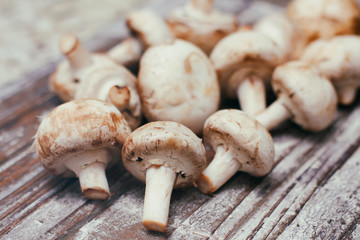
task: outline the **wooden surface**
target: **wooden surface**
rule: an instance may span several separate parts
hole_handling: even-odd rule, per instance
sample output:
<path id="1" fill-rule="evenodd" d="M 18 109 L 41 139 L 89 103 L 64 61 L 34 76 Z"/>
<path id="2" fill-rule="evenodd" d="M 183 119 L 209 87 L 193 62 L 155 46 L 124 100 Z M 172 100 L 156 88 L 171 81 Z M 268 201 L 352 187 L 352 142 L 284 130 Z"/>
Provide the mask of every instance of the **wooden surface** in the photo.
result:
<path id="1" fill-rule="evenodd" d="M 168 230 L 164 233 L 149 233 L 141 224 L 142 207 L 144 194 L 144 184 L 135 179 L 120 165 L 107 172 L 112 197 L 105 201 L 86 200 L 81 194 L 78 179 L 63 179 L 46 172 L 31 149 L 34 135 L 40 122 L 40 117 L 62 102 L 47 89 L 47 77 L 54 69 L 55 63 L 50 63 L 40 69 L 24 77 L 21 81 L 2 88 L 0 95 L 0 230 L 0 239 L 196 239 L 360 239 L 360 97 L 350 107 L 340 107 L 333 125 L 328 129 L 320 133 L 307 133 L 290 122 L 271 132 L 275 143 L 276 165 L 270 174 L 262 178 L 255 178 L 239 172 L 214 195 L 204 195 L 194 188 L 173 191 L 169 216 Z M 92 49 L 101 50 L 107 49 L 117 43 L 121 39 L 110 39 L 105 36 L 116 27 L 126 34 L 126 28 L 121 24 L 115 22 L 113 28 L 106 29 L 97 37 L 85 44 Z M 225 7 L 239 14 L 241 19 L 252 11 L 256 11 L 258 2 L 253 3 L 237 1 L 222 2 Z M 163 13 L 182 1 L 166 1 L 154 8 Z M 249 15 L 264 14 L 260 11 Z"/>

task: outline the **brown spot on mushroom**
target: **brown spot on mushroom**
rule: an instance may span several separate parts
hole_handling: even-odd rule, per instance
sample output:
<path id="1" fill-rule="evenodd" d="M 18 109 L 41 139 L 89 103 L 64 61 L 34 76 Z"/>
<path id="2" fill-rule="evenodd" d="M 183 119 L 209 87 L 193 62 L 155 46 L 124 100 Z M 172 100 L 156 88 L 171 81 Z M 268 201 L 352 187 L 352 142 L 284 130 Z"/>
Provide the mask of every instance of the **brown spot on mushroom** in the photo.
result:
<path id="1" fill-rule="evenodd" d="M 93 139 L 91 143 L 92 146 L 94 147 L 101 146 L 102 142 L 101 139 L 96 138 L 98 139 Z"/>

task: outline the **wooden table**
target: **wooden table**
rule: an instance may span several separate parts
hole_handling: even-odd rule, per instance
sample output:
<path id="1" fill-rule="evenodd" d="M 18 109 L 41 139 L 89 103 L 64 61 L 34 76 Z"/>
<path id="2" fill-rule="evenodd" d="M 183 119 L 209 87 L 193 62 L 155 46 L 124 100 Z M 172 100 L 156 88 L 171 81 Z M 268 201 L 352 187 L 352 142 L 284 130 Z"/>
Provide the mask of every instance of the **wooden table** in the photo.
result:
<path id="1" fill-rule="evenodd" d="M 333 125 L 323 132 L 317 133 L 307 133 L 291 123 L 286 123 L 279 129 L 271 132 L 275 143 L 276 165 L 270 174 L 262 178 L 255 178 L 239 172 L 223 187 L 213 195 L 204 195 L 194 188 L 173 191 L 169 216 L 168 230 L 164 233 L 150 233 L 142 226 L 141 220 L 144 191 L 144 184 L 136 180 L 120 166 L 107 171 L 112 197 L 105 201 L 87 200 L 81 195 L 78 179 L 65 179 L 52 175 L 45 171 L 32 149 L 33 137 L 40 122 L 40 117 L 62 102 L 47 89 L 47 76 L 54 70 L 55 61 L 34 72 L 23 77 L 20 81 L 2 88 L 0 95 L 0 130 L 0 235 L 1 239 L 209 239 L 360 239 L 360 97 L 350 107 L 340 107 Z M 92 49 L 101 50 L 108 49 L 121 40 L 106 38 L 108 32 L 120 24 L 115 22 L 113 27 L 103 31 L 100 35 L 85 44 Z M 220 3 L 224 8 L 240 14 L 240 18 L 250 9 L 256 10 L 258 2 L 234 0 Z M 161 13 L 165 13 L 175 5 L 181 5 L 182 1 L 164 1 L 153 7 Z M 126 28 L 121 24 L 120 30 L 126 35 Z"/>

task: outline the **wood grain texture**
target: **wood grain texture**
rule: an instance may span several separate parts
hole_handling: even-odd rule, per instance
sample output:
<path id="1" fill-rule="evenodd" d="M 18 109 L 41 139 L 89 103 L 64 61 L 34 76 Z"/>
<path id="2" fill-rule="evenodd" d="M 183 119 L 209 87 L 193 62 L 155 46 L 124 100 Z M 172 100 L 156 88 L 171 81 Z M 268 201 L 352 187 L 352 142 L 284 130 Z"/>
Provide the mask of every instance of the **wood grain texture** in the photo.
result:
<path id="1" fill-rule="evenodd" d="M 47 89 L 47 78 L 55 66 L 55 61 L 25 77 L 16 85 L 9 85 L 0 92 L 0 170 L 0 239 L 305 239 L 359 239 L 360 235 L 360 180 L 360 96 L 350 107 L 340 107 L 333 125 L 321 133 L 308 133 L 288 121 L 272 132 L 275 146 L 276 165 L 270 174 L 262 178 L 255 178 L 243 173 L 238 173 L 213 195 L 206 195 L 193 188 L 175 190 L 172 195 L 169 215 L 168 230 L 164 233 L 151 233 L 141 225 L 142 209 L 145 186 L 130 175 L 120 164 L 107 171 L 111 194 L 111 199 L 104 201 L 85 200 L 81 193 L 78 179 L 65 179 L 52 175 L 44 170 L 31 148 L 34 135 L 40 122 L 39 118 L 62 102 Z M 124 37 L 128 34 L 123 23 L 116 23 L 96 37 L 85 44 L 94 50 L 105 50 L 122 40 L 109 38 L 110 32 L 121 25 Z M 250 1 L 232 1 L 220 3 L 226 10 L 230 5 L 233 12 L 248 14 L 247 10 L 256 11 Z M 182 1 L 165 1 L 153 6 L 158 12 L 164 14 L 175 6 L 181 5 Z M 264 13 L 260 11 L 253 14 L 259 16 Z M 236 102 L 229 105 L 236 106 Z"/>

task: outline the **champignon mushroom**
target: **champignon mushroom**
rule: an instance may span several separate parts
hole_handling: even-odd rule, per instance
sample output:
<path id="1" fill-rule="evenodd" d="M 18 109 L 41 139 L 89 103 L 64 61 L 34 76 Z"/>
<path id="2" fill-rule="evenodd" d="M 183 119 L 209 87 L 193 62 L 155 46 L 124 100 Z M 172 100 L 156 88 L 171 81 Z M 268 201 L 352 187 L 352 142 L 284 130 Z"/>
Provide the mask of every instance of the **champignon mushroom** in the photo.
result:
<path id="1" fill-rule="evenodd" d="M 117 64 L 125 66 L 127 68 L 132 68 L 137 64 L 139 63 L 142 54 L 144 50 L 144 46 L 143 45 L 138 39 L 131 37 L 124 39 L 123 41 L 112 48 L 106 53 L 109 57 L 117 63 Z"/>
<path id="2" fill-rule="evenodd" d="M 140 99 L 138 95 L 136 83 L 136 77 L 128 70 L 123 66 L 116 63 L 109 57 L 104 54 L 92 54 L 83 47 L 75 35 L 64 35 L 60 41 L 60 48 L 68 60 L 60 64 L 57 70 L 51 77 L 51 84 L 56 93 L 65 101 L 76 99 L 82 99 L 91 98 L 108 101 L 114 104 L 123 114 L 133 130 L 140 125 L 142 116 Z M 115 51 L 113 57 L 119 57 L 120 53 Z M 66 95 L 62 93 L 72 93 Z"/>
<path id="3" fill-rule="evenodd" d="M 332 123 L 337 107 L 337 99 L 335 89 L 329 80 L 321 75 L 317 68 L 300 61 L 293 61 L 280 66 L 276 68 L 273 75 L 272 84 L 273 89 L 279 98 L 273 103 L 263 112 L 255 117 L 267 130 L 271 130 L 282 122 L 288 119 L 292 120 L 303 128 L 309 131 L 320 131 L 326 128 Z"/>
<path id="4" fill-rule="evenodd" d="M 79 178 L 81 189 L 84 196 L 90 199 L 105 199 L 110 197 L 110 193 L 104 169 L 121 160 L 121 148 L 126 138 L 130 135 L 131 131 L 126 121 L 119 111 L 112 104 L 97 100 L 75 100 L 60 105 L 47 115 L 42 121 L 37 131 L 35 138 L 35 144 L 37 152 L 44 167 L 53 174 L 69 177 L 75 176 Z"/>
<path id="5" fill-rule="evenodd" d="M 213 0 L 189 0 L 185 6 L 176 9 L 171 12 L 167 18 L 167 22 L 176 38 L 184 39 L 193 43 L 198 46 L 199 46 L 208 56 L 218 41 L 230 33 L 235 31 L 237 27 L 237 22 L 234 15 L 222 13 L 213 8 Z"/>
<path id="6" fill-rule="evenodd" d="M 297 59 L 300 55 L 303 50 L 304 46 L 304 38 L 296 24 L 291 21 L 283 14 L 277 13 L 279 14 L 273 14 L 267 15 L 256 22 L 253 28 L 254 31 L 261 33 L 271 38 L 280 48 L 282 52 L 282 63 L 291 59 Z"/>
<path id="7" fill-rule="evenodd" d="M 274 148 L 272 138 L 267 130 L 255 120 L 240 110 L 229 109 L 217 111 L 206 120 L 203 131 L 204 143 L 212 148 L 216 153 L 213 159 L 207 168 L 202 173 L 197 183 L 199 190 L 205 193 L 212 193 L 216 191 L 238 171 L 242 171 L 258 177 L 268 174 L 271 170 L 274 164 Z"/>
<path id="8" fill-rule="evenodd" d="M 287 16 L 296 23 L 298 24 L 306 39 L 306 43 L 308 43 L 319 38 L 329 39 L 337 35 L 350 34 L 354 34 L 356 30 L 356 23 L 360 17 L 360 10 L 355 0 L 292 0 L 287 7 Z"/>
<path id="9" fill-rule="evenodd" d="M 126 23 L 130 30 L 134 31 L 139 38 L 145 46 L 146 48 L 160 44 L 165 43 L 169 43 L 173 41 L 174 37 L 170 29 L 167 25 L 165 21 L 160 16 L 150 9 L 143 9 L 134 11 L 129 14 L 126 19 Z"/>
<path id="10" fill-rule="evenodd" d="M 86 81 L 82 82 L 75 96 L 75 99 L 83 99 L 90 98 L 102 100 L 110 102 L 118 108 L 124 116 L 131 128 L 133 130 L 141 124 L 142 119 L 141 104 L 139 95 L 137 91 L 136 81 L 137 81 L 136 77 L 125 68 L 120 66 L 111 67 L 98 69 L 87 74 Z"/>
<path id="11" fill-rule="evenodd" d="M 263 34 L 253 31 L 237 31 L 224 38 L 216 45 L 211 54 L 210 58 L 217 72 L 224 95 L 230 98 L 234 98 L 238 97 L 242 110 L 250 115 L 255 115 L 263 111 L 266 107 L 266 95 L 265 82 L 269 82 L 273 69 L 282 61 L 282 52 L 278 45 L 271 39 Z"/>
<path id="12" fill-rule="evenodd" d="M 185 187 L 193 184 L 205 167 L 206 163 L 206 152 L 201 140 L 188 128 L 180 124 L 168 121 L 149 122 L 135 130 L 126 140 L 122 152 L 122 158 L 125 168 L 135 177 L 141 181 L 146 182 L 146 187 L 144 203 L 143 218 L 142 222 L 145 227 L 150 230 L 162 232 L 166 231 L 170 200 L 173 188 L 180 187 Z"/>
<path id="13" fill-rule="evenodd" d="M 360 87 L 360 36 L 349 35 L 335 37 L 329 40 L 319 40 L 315 41 L 306 48 L 301 59 L 311 65 L 317 66 L 321 73 L 332 81 L 337 92 L 339 103 L 345 105 L 351 104 L 355 98 L 357 89 Z"/>
<path id="14" fill-rule="evenodd" d="M 208 58 L 198 47 L 191 43 L 181 40 L 176 40 L 170 44 L 162 44 L 149 48 L 144 54 L 140 62 L 140 68 L 138 78 L 138 86 L 144 114 L 148 121 L 166 120 L 178 122 L 188 127 L 196 133 L 200 135 L 205 119 L 218 109 L 220 100 L 220 91 L 216 74 Z"/>
<path id="15" fill-rule="evenodd" d="M 68 34 L 61 37 L 59 44 L 60 50 L 65 56 L 67 60 L 60 63 L 57 67 L 55 72 L 50 76 L 49 80 L 50 90 L 54 91 L 64 102 L 68 101 L 73 100 L 77 90 L 79 89 L 80 82 L 84 81 L 84 75 L 86 75 L 89 71 L 106 66 L 117 66 L 117 64 L 108 57 L 103 54 L 93 54 L 86 50 L 75 35 L 71 34 Z"/>

